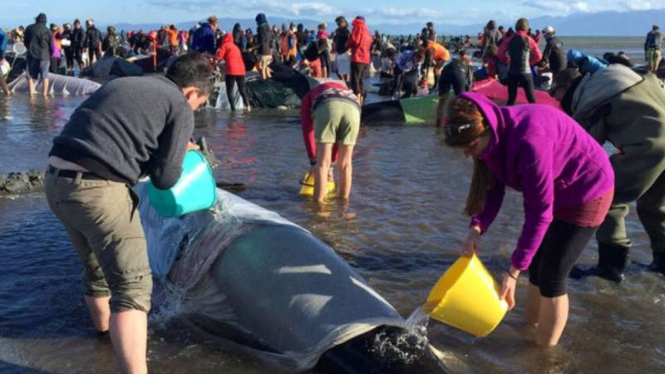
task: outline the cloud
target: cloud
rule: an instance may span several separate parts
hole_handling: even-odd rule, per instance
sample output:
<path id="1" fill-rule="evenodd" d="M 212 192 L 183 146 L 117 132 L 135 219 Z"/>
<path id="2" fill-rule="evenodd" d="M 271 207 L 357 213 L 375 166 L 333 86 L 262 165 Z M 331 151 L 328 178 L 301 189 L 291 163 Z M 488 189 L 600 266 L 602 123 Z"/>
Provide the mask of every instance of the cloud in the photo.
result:
<path id="1" fill-rule="evenodd" d="M 549 15 L 568 15 L 572 13 L 593 13 L 605 11 L 639 11 L 665 8 L 665 0 L 600 0 L 572 1 L 550 0 L 546 2 L 522 1 L 520 4 L 525 7 L 549 12 Z"/>
<path id="2" fill-rule="evenodd" d="M 521 5 L 532 8 L 549 12 L 557 15 L 564 14 L 569 14 L 575 12 L 590 12 L 591 8 L 589 4 L 583 1 L 573 2 L 566 1 L 550 0 L 551 1 L 543 2 L 523 1 Z"/>
<path id="3" fill-rule="evenodd" d="M 425 8 L 404 8 L 390 7 L 341 9 L 324 2 L 315 1 L 293 2 L 286 0 L 256 0 L 244 1 L 222 0 L 213 1 L 209 0 L 146 0 L 152 7 L 175 9 L 192 13 L 200 13 L 201 16 L 213 13 L 222 13 L 227 16 L 236 17 L 245 17 L 260 12 L 266 13 L 269 20 L 271 15 L 286 17 L 329 17 L 344 14 L 354 15 L 363 14 L 380 21 L 397 20 L 402 22 L 426 19 L 434 20 L 442 17 L 442 12 Z"/>

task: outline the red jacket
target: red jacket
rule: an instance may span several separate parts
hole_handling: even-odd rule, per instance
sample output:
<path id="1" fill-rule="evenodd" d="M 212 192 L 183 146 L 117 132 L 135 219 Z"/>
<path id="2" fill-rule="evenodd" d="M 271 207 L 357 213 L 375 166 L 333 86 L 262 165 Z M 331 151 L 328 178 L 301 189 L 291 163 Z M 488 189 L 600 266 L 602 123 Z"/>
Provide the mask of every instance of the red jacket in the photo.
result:
<path id="1" fill-rule="evenodd" d="M 300 114 L 302 125 L 302 131 L 307 153 L 310 160 L 316 160 L 316 146 L 312 116 L 312 107 L 318 95 L 323 91 L 329 88 L 334 88 L 348 90 L 348 89 L 344 84 L 333 82 L 327 82 L 319 85 L 312 89 L 304 96 L 302 100 Z M 336 144 L 333 148 L 332 161 L 336 163 L 338 157 Z"/>
<path id="2" fill-rule="evenodd" d="M 364 20 L 356 19 L 352 23 L 353 27 L 351 35 L 347 43 L 347 47 L 351 49 L 352 55 L 351 61 L 353 62 L 365 64 L 369 64 L 371 60 L 370 48 L 372 43 L 372 36 Z"/>
<path id="3" fill-rule="evenodd" d="M 246 76 L 246 71 L 245 66 L 240 49 L 234 42 L 233 33 L 228 33 L 224 36 L 222 44 L 215 56 L 215 60 L 224 60 L 226 64 L 226 74 L 230 76 Z"/>
<path id="4" fill-rule="evenodd" d="M 525 31 L 520 30 L 515 33 L 512 37 L 504 39 L 501 44 L 498 50 L 498 56 L 500 61 L 507 64 L 511 61 L 506 54 L 508 50 L 509 45 L 512 39 L 517 36 L 523 37 L 527 37 L 529 42 L 530 48 L 530 55 L 529 62 L 532 66 L 538 63 L 542 58 L 542 54 L 539 49 L 538 45 L 533 38 L 529 37 Z"/>

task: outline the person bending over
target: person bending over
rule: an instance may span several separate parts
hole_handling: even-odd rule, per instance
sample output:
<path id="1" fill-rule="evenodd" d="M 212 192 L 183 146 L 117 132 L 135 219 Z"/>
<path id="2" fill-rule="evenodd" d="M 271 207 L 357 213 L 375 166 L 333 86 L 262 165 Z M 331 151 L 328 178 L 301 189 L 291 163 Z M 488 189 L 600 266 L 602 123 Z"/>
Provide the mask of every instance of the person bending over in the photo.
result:
<path id="1" fill-rule="evenodd" d="M 360 108 L 358 99 L 352 91 L 342 84 L 333 82 L 328 82 L 315 87 L 303 97 L 300 114 L 305 145 L 315 179 L 314 200 L 319 203 L 323 202 L 326 194 L 329 177 L 329 172 L 332 162 L 336 158 L 334 144 L 339 150 L 339 182 L 338 194 L 340 198 L 348 200 L 350 195 L 352 183 L 352 156 L 360 128 Z"/>
<path id="2" fill-rule="evenodd" d="M 472 218 L 468 235 L 463 246 L 463 256 L 469 256 L 479 252 L 481 235 L 487 232 L 501 208 L 506 185 L 522 193 L 524 208 L 524 225 L 515 250 L 511 257 L 511 265 L 505 273 L 500 295 L 512 310 L 515 304 L 515 291 L 521 271 L 529 270 L 529 286 L 525 320 L 528 324 L 537 325 L 537 343 L 542 346 L 553 346 L 558 343 L 567 322 L 569 303 L 566 288 L 566 280 L 571 269 L 604 218 L 612 201 L 614 182 L 614 173 L 603 148 L 573 120 L 560 110 L 540 105 L 523 105 L 515 107 L 500 107 L 481 94 L 465 93 L 451 101 L 444 131 L 446 144 L 461 150 L 474 161 L 473 177 L 466 205 L 466 213 Z"/>
<path id="3" fill-rule="evenodd" d="M 53 141 L 45 184 L 46 198 L 51 209 L 63 224 L 84 268 L 84 286 L 85 300 L 96 329 L 100 332 L 109 332 L 122 372 L 130 374 L 146 374 L 147 316 L 151 306 L 152 280 L 146 246 L 146 240 L 138 212 L 138 197 L 131 188 L 142 176 L 149 176 L 156 188 L 165 189 L 172 187 L 179 179 L 186 150 L 196 148 L 189 141 L 194 129 L 194 110 L 206 102 L 213 89 L 212 71 L 204 58 L 197 52 L 177 58 L 164 76 L 119 78 L 104 85 L 76 109 L 60 134 Z"/>

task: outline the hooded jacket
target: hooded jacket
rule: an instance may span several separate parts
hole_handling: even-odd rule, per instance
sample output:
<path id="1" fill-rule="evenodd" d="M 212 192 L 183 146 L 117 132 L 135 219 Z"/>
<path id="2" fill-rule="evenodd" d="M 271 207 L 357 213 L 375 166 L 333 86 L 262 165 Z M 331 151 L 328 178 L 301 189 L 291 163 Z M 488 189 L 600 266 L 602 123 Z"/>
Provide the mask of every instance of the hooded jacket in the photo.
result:
<path id="1" fill-rule="evenodd" d="M 633 201 L 643 195 L 665 169 L 665 92 L 660 81 L 652 73 L 642 76 L 622 65 L 611 65 L 591 75 L 585 76 L 574 91 L 571 107 L 573 117 L 600 143 L 611 142 L 620 152 L 611 156 L 610 160 L 616 175 L 615 194 L 614 201 L 618 203 L 627 203 Z"/>
<path id="2" fill-rule="evenodd" d="M 43 22 L 37 22 L 27 27 L 25 31 L 25 45 L 28 50 L 28 58 L 43 61 L 49 61 L 54 51 L 51 31 L 46 26 L 46 20 Z"/>
<path id="3" fill-rule="evenodd" d="M 606 154 L 602 147 L 573 120 L 560 110 L 542 105 L 525 105 L 509 107 L 500 107 L 481 94 L 465 93 L 460 96 L 473 101 L 480 109 L 489 126 L 491 139 L 481 158 L 491 172 L 494 182 L 487 195 L 483 211 L 472 219 L 472 225 L 480 226 L 482 233 L 487 230 L 496 217 L 501 207 L 506 185 L 522 193 L 525 216 L 523 229 L 512 257 L 512 265 L 521 270 L 528 268 L 542 241 L 558 209 L 573 208 L 605 195 L 613 188 L 614 174 Z"/>
<path id="4" fill-rule="evenodd" d="M 258 51 L 261 56 L 272 56 L 273 33 L 267 21 L 265 14 L 259 13 L 256 17 L 258 41 Z"/>
<path id="5" fill-rule="evenodd" d="M 8 39 L 6 35 L 0 27 L 0 59 L 3 59 L 7 48 Z"/>
<path id="6" fill-rule="evenodd" d="M 223 60 L 226 64 L 226 74 L 230 76 L 245 76 L 246 74 L 245 66 L 240 48 L 235 43 L 233 34 L 228 33 L 223 37 L 223 42 L 215 57 L 216 60 Z"/>
<path id="7" fill-rule="evenodd" d="M 215 54 L 216 50 L 216 38 L 215 31 L 209 23 L 205 23 L 195 31 L 192 38 L 191 48 L 197 52 L 202 53 Z"/>
<path id="8" fill-rule="evenodd" d="M 371 59 L 370 48 L 372 44 L 372 36 L 364 20 L 356 18 L 352 23 L 353 27 L 351 35 L 348 41 L 347 46 L 351 49 L 352 53 L 351 61 L 356 63 L 369 64 Z"/>
<path id="9" fill-rule="evenodd" d="M 568 62 L 579 68 L 580 72 L 583 74 L 592 74 L 600 70 L 605 68 L 608 64 L 604 61 L 589 55 L 583 53 L 579 51 L 574 49 L 570 49 L 567 53 L 567 58 Z"/>

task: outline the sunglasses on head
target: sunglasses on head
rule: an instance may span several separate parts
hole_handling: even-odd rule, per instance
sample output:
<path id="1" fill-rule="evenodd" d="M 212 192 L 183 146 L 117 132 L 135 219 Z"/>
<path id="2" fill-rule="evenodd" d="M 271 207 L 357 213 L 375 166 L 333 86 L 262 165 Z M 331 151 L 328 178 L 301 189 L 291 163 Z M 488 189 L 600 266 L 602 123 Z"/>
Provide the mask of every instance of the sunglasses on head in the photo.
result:
<path id="1" fill-rule="evenodd" d="M 459 126 L 451 126 L 450 124 L 446 125 L 445 129 L 446 135 L 451 136 L 455 136 L 459 135 L 465 131 L 469 129 L 473 126 L 469 123 L 468 124 L 464 124 Z"/>

